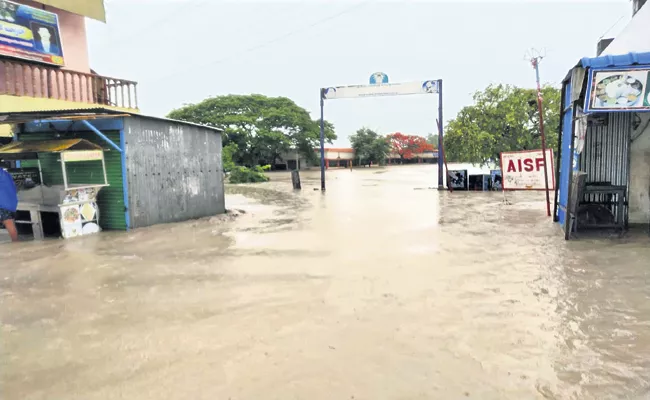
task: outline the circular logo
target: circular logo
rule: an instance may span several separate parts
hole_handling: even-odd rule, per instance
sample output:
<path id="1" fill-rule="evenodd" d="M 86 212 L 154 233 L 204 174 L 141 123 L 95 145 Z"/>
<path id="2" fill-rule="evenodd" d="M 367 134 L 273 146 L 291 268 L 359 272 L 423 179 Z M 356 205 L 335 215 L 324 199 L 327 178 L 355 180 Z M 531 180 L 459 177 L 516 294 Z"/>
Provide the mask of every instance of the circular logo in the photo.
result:
<path id="1" fill-rule="evenodd" d="M 371 75 L 369 80 L 370 84 L 374 85 L 381 84 L 385 84 L 389 83 L 389 81 L 388 77 L 385 73 L 381 72 L 376 72 Z"/>
<path id="2" fill-rule="evenodd" d="M 423 81 L 422 88 L 425 93 L 437 93 L 438 91 L 438 85 L 437 81 L 431 80 L 427 81 Z"/>

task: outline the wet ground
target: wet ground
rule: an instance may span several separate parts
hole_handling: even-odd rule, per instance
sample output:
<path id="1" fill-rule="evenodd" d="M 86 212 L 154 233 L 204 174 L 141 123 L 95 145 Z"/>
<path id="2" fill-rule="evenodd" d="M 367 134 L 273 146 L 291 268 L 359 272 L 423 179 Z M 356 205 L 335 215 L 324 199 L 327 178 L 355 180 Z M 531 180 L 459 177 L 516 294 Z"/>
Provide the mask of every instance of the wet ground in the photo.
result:
<path id="1" fill-rule="evenodd" d="M 5 399 L 461 399 L 645 399 L 650 391 L 650 250 L 648 236 L 590 239 L 567 243 L 546 216 L 542 195 L 534 193 L 508 194 L 510 205 L 504 204 L 502 193 L 448 193 L 425 189 L 436 184 L 433 166 L 328 172 L 328 193 L 316 192 L 318 173 L 303 173 L 303 192 L 292 193 L 287 174 L 274 174 L 270 184 L 228 187 L 227 206 L 247 211 L 237 218 L 222 217 L 139 230 L 127 234 L 111 233 L 76 240 L 0 245 L 0 398 Z"/>

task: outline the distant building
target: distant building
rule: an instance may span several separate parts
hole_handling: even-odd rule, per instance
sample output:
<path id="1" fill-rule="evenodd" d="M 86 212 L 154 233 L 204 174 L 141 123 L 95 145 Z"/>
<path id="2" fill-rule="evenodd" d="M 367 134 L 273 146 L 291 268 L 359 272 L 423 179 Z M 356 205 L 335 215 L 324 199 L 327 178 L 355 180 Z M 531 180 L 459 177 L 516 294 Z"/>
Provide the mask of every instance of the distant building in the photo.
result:
<path id="1" fill-rule="evenodd" d="M 354 148 L 325 148 L 325 164 L 326 168 L 348 168 L 352 165 L 357 165 L 358 161 L 355 156 Z M 418 154 L 414 154 L 412 158 L 402 160 L 398 154 L 391 153 L 386 160 L 386 164 L 410 164 L 425 163 L 436 164 L 438 157 L 438 151 L 430 151 Z M 290 153 L 281 155 L 281 160 L 278 160 L 275 165 L 275 169 L 286 169 L 291 170 L 295 169 L 298 161 L 300 168 L 308 168 L 319 167 L 319 162 L 313 163 L 309 163 L 309 161 L 302 157 L 297 161 L 297 154 Z M 320 148 L 315 148 L 316 157 L 320 160 Z"/>

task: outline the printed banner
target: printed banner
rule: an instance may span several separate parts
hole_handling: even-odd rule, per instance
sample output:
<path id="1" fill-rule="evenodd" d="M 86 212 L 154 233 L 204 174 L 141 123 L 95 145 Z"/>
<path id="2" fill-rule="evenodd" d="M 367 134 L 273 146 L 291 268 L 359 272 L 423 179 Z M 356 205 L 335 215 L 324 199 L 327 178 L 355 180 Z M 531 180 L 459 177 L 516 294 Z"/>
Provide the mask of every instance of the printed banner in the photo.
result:
<path id="1" fill-rule="evenodd" d="M 13 57 L 60 66 L 64 65 L 63 53 L 58 20 L 58 16 L 54 13 L 5 0 L 0 0 L 0 55 Z"/>
<path id="2" fill-rule="evenodd" d="M 501 152 L 502 190 L 545 190 L 544 177 L 544 159 L 542 150 L 536 150 L 513 152 Z M 547 164 L 546 169 L 548 181 L 548 190 L 554 190 L 555 188 L 553 153 L 552 149 L 547 149 L 546 154 Z"/>
<path id="3" fill-rule="evenodd" d="M 324 88 L 322 89 L 323 99 L 329 99 L 372 97 L 423 94 L 434 94 L 439 92 L 438 80 L 423 81 L 403 83 L 391 83 L 383 84 L 361 85 L 343 86 Z"/>
<path id="4" fill-rule="evenodd" d="M 585 102 L 585 112 L 603 112 L 650 111 L 650 69 L 641 69 L 591 70 L 589 75 L 588 90 Z"/>

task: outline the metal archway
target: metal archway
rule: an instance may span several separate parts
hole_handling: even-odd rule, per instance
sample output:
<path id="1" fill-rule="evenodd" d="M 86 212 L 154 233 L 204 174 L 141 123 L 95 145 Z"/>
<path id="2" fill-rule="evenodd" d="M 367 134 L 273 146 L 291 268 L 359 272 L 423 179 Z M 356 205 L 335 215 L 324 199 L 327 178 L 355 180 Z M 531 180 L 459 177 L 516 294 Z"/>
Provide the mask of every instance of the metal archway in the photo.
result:
<path id="1" fill-rule="evenodd" d="M 348 98 L 378 97 L 423 94 L 438 94 L 438 123 L 436 123 L 438 134 L 438 189 L 443 189 L 444 184 L 443 173 L 444 150 L 443 149 L 443 124 L 442 79 L 400 83 L 389 83 L 387 74 L 382 73 L 373 73 L 370 78 L 370 84 L 366 85 L 357 85 L 330 87 L 320 89 L 320 153 L 321 175 L 321 190 L 326 191 L 325 176 L 325 152 L 324 143 L 325 139 L 324 130 L 324 108 L 325 100 Z"/>

